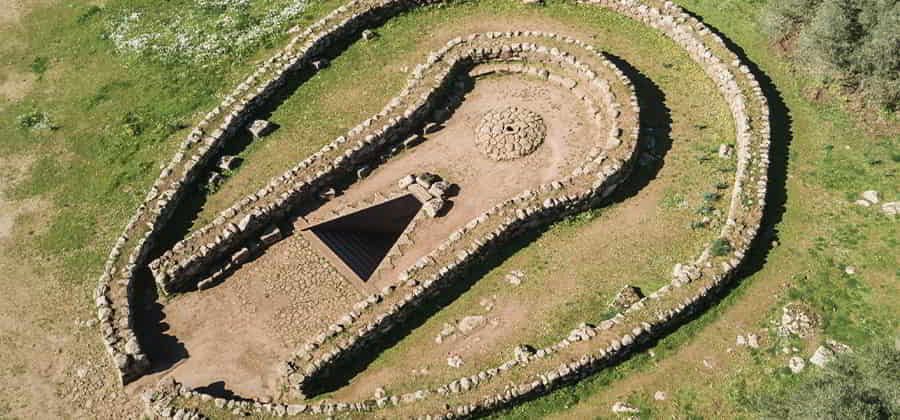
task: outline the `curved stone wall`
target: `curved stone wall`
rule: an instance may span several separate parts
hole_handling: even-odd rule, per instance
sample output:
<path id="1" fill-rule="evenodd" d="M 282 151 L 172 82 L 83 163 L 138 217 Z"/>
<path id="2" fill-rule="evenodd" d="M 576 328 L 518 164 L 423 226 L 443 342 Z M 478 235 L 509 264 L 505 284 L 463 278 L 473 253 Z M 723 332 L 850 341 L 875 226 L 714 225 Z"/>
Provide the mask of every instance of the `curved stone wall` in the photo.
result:
<path id="1" fill-rule="evenodd" d="M 308 343 L 285 367 L 289 382 L 300 394 L 308 393 L 308 383 L 329 370 L 341 366 L 403 320 L 418 306 L 424 304 L 470 266 L 520 233 L 586 207 L 609 194 L 626 177 L 636 147 L 639 130 L 637 100 L 632 85 L 623 73 L 590 46 L 580 41 L 555 34 L 525 31 L 519 32 L 476 34 L 453 40 L 432 56 L 414 84 L 431 81 L 433 90 L 445 85 L 446 69 L 455 69 L 460 62 L 476 64 L 497 61 L 509 63 L 498 68 L 506 72 L 531 74 L 568 89 L 608 130 L 606 135 L 597 139 L 594 149 L 571 175 L 533 190 L 526 190 L 516 197 L 498 204 L 453 233 L 443 244 L 401 274 L 394 284 L 358 303 L 353 310 Z M 626 108 L 619 103 L 620 98 L 629 101 Z"/>
<path id="2" fill-rule="evenodd" d="M 712 297 L 732 276 L 757 234 L 765 201 L 770 136 L 768 103 L 752 73 L 718 36 L 672 2 L 625 0 L 602 0 L 589 3 L 610 9 L 659 30 L 687 51 L 717 85 L 735 120 L 738 165 L 727 220 L 717 238 L 732 245 L 728 255 L 713 255 L 709 245 L 695 260 L 674 266 L 672 282 L 598 327 L 582 325 L 557 344 L 432 390 L 357 402 L 331 402 L 305 406 L 228 401 L 222 403 L 277 414 L 327 414 L 339 411 L 364 410 L 453 394 L 452 409 L 431 418 L 465 417 L 490 411 L 545 392 L 615 362 L 644 341 L 669 330 Z M 438 291 L 441 283 L 509 236 L 567 212 L 572 212 L 609 193 L 627 170 L 630 154 L 602 158 L 600 152 L 571 176 L 500 204 L 451 236 L 443 246 L 402 275 L 397 284 L 359 303 L 355 311 L 314 340 L 287 367 L 288 380 L 302 392 L 312 380 L 358 348 L 355 343 L 377 338 L 381 327 L 402 320 L 405 309 Z M 403 102 L 392 101 L 386 109 L 339 139 L 262 190 L 223 213 L 217 221 L 192 235 L 156 263 L 154 269 L 163 288 L 177 290 L 182 281 L 227 254 L 233 245 L 224 240 L 217 244 L 208 240 L 232 231 L 236 243 L 254 235 L 263 222 L 288 210 L 292 202 L 326 184 L 329 171 L 349 168 L 377 154 L 379 149 L 426 118 L 434 97 L 417 89 L 416 77 L 435 76 L 437 84 L 426 90 L 441 95 L 447 87 L 443 82 L 467 60 L 454 61 L 450 49 L 479 38 L 454 40 L 415 71 L 413 80 L 401 96 L 416 99 L 400 116 L 389 117 Z M 133 273 L 144 261 L 153 236 L 165 222 L 184 186 L 195 178 L 224 136 L 241 124 L 240 111 L 202 141 L 208 123 L 222 114 L 220 109 L 185 142 L 184 149 L 196 153 L 185 162 L 183 150 L 168 166 L 114 248 L 98 291 L 98 313 L 108 346 L 126 381 L 140 374 L 148 363 L 132 333 L 129 310 Z M 385 2 L 375 5 L 352 1 L 303 34 L 310 47 L 320 45 L 313 35 L 330 36 L 344 15 L 369 16 L 386 13 L 375 21 L 413 4 Z M 491 395 L 479 395 L 479 386 L 510 371 L 525 368 L 532 379 Z M 632 148 L 637 136 L 636 109 L 632 109 L 635 125 L 613 128 L 605 148 L 626 140 L 626 147 L 613 147 L 609 155 Z M 512 58 L 515 53 L 543 53 L 517 42 L 519 51 L 500 46 L 498 51 L 470 50 L 468 60 Z M 570 65 L 589 80 L 598 80 L 574 55 L 561 54 L 546 48 L 547 64 Z M 560 361 L 556 368 L 531 373 L 554 359 L 555 350 L 571 346 L 584 350 L 580 358 Z M 593 51 L 590 46 L 547 34 L 519 32 L 485 35 L 487 39 L 539 36 Z M 575 80 L 510 63 L 507 71 L 530 71 L 568 87 Z M 284 71 L 296 68 L 301 59 L 289 54 Z M 181 397 L 199 397 L 197 392 L 181 389 Z M 363 136 L 354 145 L 342 147 L 353 136 Z M 266 64 L 280 62 L 286 55 L 280 54 Z M 620 71 L 622 85 L 631 87 Z M 305 179 L 291 178 L 304 171 Z M 637 107 L 632 91 L 631 107 Z M 128 252 L 127 263 L 119 258 Z M 340 150 L 347 155 L 328 154 Z"/>

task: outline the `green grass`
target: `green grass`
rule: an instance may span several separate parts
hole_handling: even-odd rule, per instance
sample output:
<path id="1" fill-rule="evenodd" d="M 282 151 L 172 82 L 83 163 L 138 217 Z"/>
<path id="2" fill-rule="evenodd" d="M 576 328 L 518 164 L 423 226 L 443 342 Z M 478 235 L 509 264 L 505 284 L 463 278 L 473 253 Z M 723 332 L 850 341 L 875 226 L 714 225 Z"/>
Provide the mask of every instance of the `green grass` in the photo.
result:
<path id="1" fill-rule="evenodd" d="M 135 7 L 130 1 L 116 1 L 102 7 L 74 4 L 63 7 L 37 8 L 19 28 L 0 33 L 0 53 L 20 72 L 32 71 L 42 74 L 26 98 L 0 110 L 0 154 L 11 159 L 35 157 L 28 179 L 11 193 L 17 199 L 39 196 L 50 199 L 54 204 L 52 220 L 31 246 L 20 249 L 23 254 L 53 256 L 64 277 L 77 284 L 92 283 L 99 273 L 109 247 L 154 179 L 186 133 L 186 128 L 216 104 L 220 93 L 230 89 L 253 68 L 253 61 L 268 55 L 268 44 L 254 52 L 241 55 L 242 59 L 205 66 L 144 60 L 116 54 L 107 36 L 106 14 Z M 47 115 L 56 130 L 36 130 L 23 127 L 16 119 L 24 115 L 28 126 L 41 115 Z M 327 12 L 330 2 L 308 8 L 300 22 L 308 21 Z"/>
<path id="2" fill-rule="evenodd" d="M 170 62 L 116 54 L 108 37 L 110 21 L 132 7 L 158 7 L 150 1 L 113 0 L 100 6 L 77 2 L 37 7 L 16 26 L 0 31 L 0 54 L 8 71 L 38 76 L 25 99 L 0 107 L 0 154 L 6 159 L 33 160 L 27 179 L 11 192 L 14 199 L 40 197 L 49 201 L 45 226 L 10 252 L 34 265 L 38 275 L 51 272 L 66 280 L 62 285 L 84 293 L 93 286 L 111 244 L 191 124 L 252 69 L 254 61 L 268 56 L 286 37 L 274 37 L 237 54 L 237 59 L 207 64 Z M 897 170 L 900 159 L 900 137 L 896 128 L 872 134 L 837 101 L 814 103 L 806 99 L 807 82 L 774 53 L 755 19 L 765 1 L 686 0 L 681 3 L 730 37 L 773 80 L 789 109 L 791 121 L 786 211 L 775 229 L 780 245 L 771 251 L 762 270 L 753 274 L 716 307 L 655 345 L 656 358 L 645 353 L 581 382 L 498 415 L 502 417 L 529 418 L 565 414 L 616 388 L 617 382 L 637 373 L 650 373 L 717 320 L 727 320 L 743 304 L 742 293 L 754 283 L 789 284 L 775 306 L 759 309 L 776 318 L 782 305 L 795 300 L 807 303 L 823 320 L 823 335 L 858 347 L 892 332 L 900 313 L 896 300 L 900 278 L 897 223 L 873 209 L 850 205 L 863 190 L 877 189 L 886 200 L 897 200 L 900 187 Z M 372 43 L 357 43 L 297 91 L 271 118 L 284 127 L 267 139 L 239 151 L 248 161 L 209 198 L 196 223 L 205 223 L 211 215 L 380 108 L 406 82 L 401 67 L 414 65 L 437 43 L 422 36 L 425 28 L 442 28 L 482 13 L 585 25 L 597 34 L 593 41 L 635 65 L 666 93 L 666 106 L 672 111 L 672 138 L 697 147 L 668 153 L 664 164 L 672 176 L 686 181 L 664 187 L 656 206 L 679 222 L 687 240 L 661 244 L 634 276 L 653 280 L 676 260 L 672 257 L 705 239 L 713 229 L 688 230 L 697 210 L 726 201 L 706 198 L 723 184 L 733 167 L 716 157 L 714 147 L 729 140 L 731 125 L 728 114 L 691 95 L 704 77 L 656 34 L 622 18 L 565 3 L 550 2 L 547 8 L 528 8 L 516 2 L 491 0 L 459 3 L 444 9 L 428 8 L 391 21 L 380 30 L 385 35 Z M 642 416 L 714 417 L 722 413 L 753 417 L 752 396 L 772 389 L 789 388 L 799 379 L 787 373 L 775 347 L 754 353 L 750 363 L 716 377 L 712 393 L 705 376 L 676 378 L 678 406 L 661 408 L 642 395 L 632 395 L 630 401 L 643 409 Z M 558 256 L 538 247 L 542 244 L 566 244 L 616 210 L 612 208 L 560 222 L 544 237 L 517 254 L 534 280 L 549 274 L 561 264 Z M 610 299 L 608 294 L 598 293 L 553 314 L 552 331 L 569 327 Z M 307 23 L 341 3 L 335 0 L 313 3 L 298 21 Z M 478 303 L 473 297 L 460 299 L 457 314 Z M 585 265 L 572 271 L 584 275 L 604 274 Z M 376 367 L 403 353 L 393 350 Z M 54 129 L 34 129 L 45 118 Z M 858 268 L 855 276 L 843 273 L 848 264 Z M 11 405 L 0 401 L 0 416 Z M 432 322 L 454 316 L 440 313 Z M 796 342 L 807 350 L 816 343 Z M 605 405 L 595 412 L 608 414 Z"/>

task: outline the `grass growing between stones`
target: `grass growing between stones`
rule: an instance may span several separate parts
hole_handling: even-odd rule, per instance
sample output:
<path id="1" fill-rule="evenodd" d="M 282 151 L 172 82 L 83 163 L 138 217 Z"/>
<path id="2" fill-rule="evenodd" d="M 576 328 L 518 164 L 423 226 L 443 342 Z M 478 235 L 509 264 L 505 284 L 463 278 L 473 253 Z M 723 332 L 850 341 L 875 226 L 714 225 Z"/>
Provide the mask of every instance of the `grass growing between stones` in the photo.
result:
<path id="1" fill-rule="evenodd" d="M 776 139 L 774 162 L 787 160 L 787 172 L 775 170 L 771 176 L 786 185 L 786 204 L 777 189 L 770 189 L 770 201 L 787 208 L 767 234 L 779 243 L 765 257 L 765 265 L 748 277 L 710 313 L 683 328 L 695 331 L 678 344 L 679 352 L 657 352 L 656 360 L 636 359 L 622 365 L 644 365 L 641 372 L 604 381 L 609 372 L 583 383 L 598 383 L 594 387 L 580 384 L 499 415 L 522 418 L 546 417 L 574 418 L 610 416 L 613 401 L 628 400 L 642 409 L 641 418 L 677 417 L 682 418 L 752 418 L 759 415 L 751 400 L 774 389 L 788 389 L 800 379 L 786 370 L 788 356 L 781 351 L 785 344 L 771 337 L 759 351 L 734 350 L 735 336 L 754 329 L 765 333 L 780 316 L 783 304 L 798 301 L 809 303 L 823 320 L 823 331 L 813 338 L 790 340 L 800 349 L 799 356 L 808 358 L 826 336 L 858 348 L 869 342 L 897 336 L 896 324 L 900 311 L 896 301 L 898 273 L 896 222 L 872 208 L 858 208 L 852 204 L 863 190 L 878 189 L 886 200 L 897 200 L 898 192 L 896 157 L 899 137 L 896 123 L 875 130 L 860 124 L 835 101 L 812 103 L 806 97 L 807 82 L 796 76 L 763 37 L 756 17 L 765 2 L 721 2 L 696 0 L 679 2 L 730 38 L 773 80 L 789 111 L 789 115 L 779 115 L 777 124 L 790 130 Z M 720 361 L 716 369 L 705 369 L 700 362 L 707 357 Z M 656 390 L 668 391 L 667 401 L 652 401 Z M 854 276 L 844 273 L 847 265 L 857 268 Z M 661 341 L 678 340 L 682 330 Z M 668 195 L 670 204 L 680 201 L 675 193 Z M 809 375 L 815 367 L 809 365 L 803 375 Z"/>
<path id="2" fill-rule="evenodd" d="M 167 63 L 117 55 L 108 36 L 110 19 L 140 3 L 117 0 L 98 6 L 79 1 L 35 6 L 19 23 L 0 29 L 0 54 L 4 71 L 36 76 L 23 99 L 0 104 L 0 158 L 32 162 L 26 180 L 5 193 L 17 202 L 38 197 L 50 203 L 38 213 L 20 215 L 10 240 L 0 244 L 0 267 L 29 266 L 29 271 L 10 270 L 0 313 L 15 318 L 15 328 L 0 322 L 0 354 L 11 355 L 0 364 L 0 416 L 23 417 L 72 415 L 121 410 L 128 398 L 108 398 L 116 388 L 93 329 L 72 333 L 72 318 L 91 318 L 90 293 L 110 245 L 189 126 L 252 69 L 254 60 L 266 57 L 287 38 L 281 34 L 240 53 L 240 58 L 205 66 L 181 62 Z M 645 353 L 576 385 L 498 415 L 515 418 L 608 416 L 611 402 L 622 399 L 642 408 L 642 417 L 753 417 L 747 396 L 791 385 L 796 377 L 783 371 L 787 358 L 774 338 L 758 351 L 728 352 L 736 334 L 766 328 L 787 301 L 806 301 L 823 319 L 823 333 L 794 343 L 807 358 L 825 336 L 857 347 L 881 336 L 896 336 L 898 276 L 897 224 L 875 209 L 851 205 L 861 191 L 875 188 L 887 200 L 898 199 L 897 165 L 900 147 L 897 125 L 871 132 L 844 111 L 839 101 L 809 102 L 805 85 L 765 40 L 755 18 L 765 1 L 736 2 L 689 0 L 679 2 L 733 39 L 774 82 L 790 113 L 777 115 L 787 130 L 775 142 L 791 142 L 773 150 L 788 159 L 786 172 L 772 177 L 786 184 L 786 210 L 768 234 L 779 242 L 760 267 L 714 309 L 656 344 L 654 358 Z M 241 151 L 248 162 L 205 202 L 197 224 L 380 108 L 406 81 L 402 66 L 411 66 L 452 35 L 486 27 L 485 19 L 534 22 L 561 33 L 588 32 L 596 44 L 627 61 L 660 87 L 671 115 L 671 147 L 660 175 L 629 200 L 653 193 L 648 205 L 666 218 L 640 228 L 641 235 L 668 228 L 674 239 L 632 249 L 631 257 L 598 265 L 587 250 L 575 261 L 554 249 L 609 239 L 598 226 L 624 212 L 628 201 L 603 210 L 593 221 L 561 223 L 501 265 L 458 300 L 372 364 L 372 370 L 399 363 L 405 351 L 429 345 L 441 323 L 469 313 L 482 297 L 507 289 L 501 275 L 515 267 L 527 272 L 526 288 L 554 283 L 557 268 L 573 261 L 568 278 L 607 279 L 621 265 L 631 271 L 626 280 L 650 290 L 680 256 L 694 253 L 709 231 L 689 229 L 707 194 L 720 182 L 714 147 L 733 138 L 728 113 L 712 110 L 696 89 L 706 79 L 660 36 L 618 16 L 566 3 L 551 2 L 544 9 L 491 0 L 418 11 L 388 23 L 374 42 L 355 44 L 301 88 L 271 116 L 283 129 Z M 539 341 L 564 333 L 587 314 L 601 314 L 618 284 L 598 290 L 589 282 L 588 298 L 549 313 L 550 325 L 521 335 Z M 90 371 L 105 379 L 87 386 L 74 374 L 86 353 L 95 359 Z M 313 2 L 298 20 L 301 24 L 325 13 L 340 1 Z M 18 125 L 19 116 L 46 115 L 55 131 Z M 658 389 L 669 390 L 668 402 L 654 402 L 651 395 Z M 699 362 L 706 357 L 719 359 L 716 369 L 704 370 Z M 71 396 L 77 414 L 67 404 L 53 402 L 60 395 Z M 494 353 L 508 356 L 509 346 L 499 345 Z M 845 274 L 847 266 L 856 267 L 856 275 Z M 46 369 L 42 362 L 53 359 L 56 365 Z"/>
<path id="3" fill-rule="evenodd" d="M 704 195 L 716 190 L 716 184 L 730 184 L 733 164 L 715 155 L 718 145 L 733 137 L 732 123 L 723 102 L 707 100 L 719 97 L 713 86 L 685 54 L 666 39 L 626 19 L 595 8 L 559 2 L 537 9 L 503 1 L 465 2 L 448 8 L 424 8 L 396 18 L 380 29 L 376 43 L 357 43 L 312 80 L 334 73 L 352 75 L 351 66 L 358 66 L 374 51 L 392 58 L 395 66 L 411 67 L 447 39 L 471 32 L 521 27 L 563 32 L 590 41 L 637 69 L 639 95 L 644 102 L 645 152 L 656 157 L 637 168 L 634 182 L 615 200 L 623 202 L 597 211 L 595 217 L 577 216 L 560 223 L 488 271 L 448 306 L 428 319 L 373 362 L 348 388 L 323 397 L 367 397 L 381 381 L 390 380 L 392 393 L 407 391 L 426 385 L 437 385 L 508 359 L 515 344 L 547 345 L 561 338 L 582 321 L 598 322 L 613 313 L 607 305 L 625 283 L 638 285 L 648 293 L 666 283 L 673 264 L 693 256 L 713 234 L 714 229 L 692 229 L 692 222 L 700 218 L 693 209 L 706 202 L 710 213 L 721 211 L 724 200 L 704 200 Z M 260 149 L 247 148 L 247 160 L 259 159 L 243 168 L 239 178 L 262 182 L 252 171 L 275 170 L 268 163 L 283 158 L 282 168 L 303 157 L 286 158 L 297 150 L 296 143 L 283 144 L 289 138 L 272 136 Z M 497 316 L 500 325 L 472 340 L 454 338 L 439 346 L 433 341 L 445 324 L 452 324 L 468 315 Z M 684 196 L 689 206 L 674 211 L 660 204 L 660 191 L 666 188 Z M 449 369 L 445 360 L 449 351 L 466 353 L 464 369 Z M 527 282 L 516 289 L 503 279 L 512 269 L 526 272 Z M 410 42 L 411 35 L 441 26 L 433 35 L 421 37 L 426 41 Z M 342 87 L 365 83 L 352 77 L 341 76 Z M 287 121 L 320 111 L 309 105 Z M 405 75 L 390 67 L 389 80 L 405 81 Z M 503 15 L 498 24 L 472 23 Z M 425 367 L 428 375 L 409 375 Z M 492 302 L 494 309 L 485 313 L 485 302 Z M 287 108 L 294 98 L 277 111 L 294 112 Z M 653 58 L 665 53 L 665 63 Z M 396 92 L 384 91 L 384 101 Z M 284 136 L 293 128 L 283 125 Z M 208 203 L 219 202 L 214 195 Z M 241 193 L 254 187 L 241 187 Z M 376 111 L 383 103 L 372 106 Z"/>

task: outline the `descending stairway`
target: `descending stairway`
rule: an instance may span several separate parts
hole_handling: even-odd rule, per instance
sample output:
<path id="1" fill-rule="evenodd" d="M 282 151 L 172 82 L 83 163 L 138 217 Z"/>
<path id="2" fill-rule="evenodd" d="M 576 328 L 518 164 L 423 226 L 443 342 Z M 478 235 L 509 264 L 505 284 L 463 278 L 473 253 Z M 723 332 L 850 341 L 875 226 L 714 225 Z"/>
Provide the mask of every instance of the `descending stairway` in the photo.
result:
<path id="1" fill-rule="evenodd" d="M 381 235 L 368 233 L 347 231 L 313 230 L 317 237 L 335 253 L 355 273 L 361 278 L 365 280 L 369 278 L 389 251 L 396 239 L 387 235 Z"/>
<path id="2" fill-rule="evenodd" d="M 364 281 L 368 280 L 383 261 L 399 238 L 421 208 L 423 203 L 411 195 L 406 195 L 344 215 L 311 227 L 307 228 L 354 273 Z"/>

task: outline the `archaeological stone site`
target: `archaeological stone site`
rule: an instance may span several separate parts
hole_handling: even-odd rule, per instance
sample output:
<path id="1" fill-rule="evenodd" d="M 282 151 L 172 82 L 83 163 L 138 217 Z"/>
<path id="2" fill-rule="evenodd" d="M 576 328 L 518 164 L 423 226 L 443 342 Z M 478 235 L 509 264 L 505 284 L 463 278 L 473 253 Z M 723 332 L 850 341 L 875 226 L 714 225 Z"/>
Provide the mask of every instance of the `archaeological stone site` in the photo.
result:
<path id="1" fill-rule="evenodd" d="M 157 122 L 137 107 L 112 125 L 94 124 L 116 133 L 98 141 L 116 150 L 106 163 L 143 161 L 92 194 L 132 194 L 134 198 L 89 221 L 103 256 L 80 258 L 77 273 L 90 272 L 90 299 L 70 298 L 75 311 L 93 312 L 75 328 L 86 328 L 82 353 L 57 349 L 61 362 L 40 369 L 64 371 L 74 418 L 222 419 L 227 418 L 721 418 L 762 416 L 796 418 L 803 404 L 772 408 L 757 401 L 794 401 L 787 384 L 827 382 L 829 369 L 850 369 L 868 336 L 891 336 L 893 310 L 866 312 L 870 301 L 885 302 L 895 296 L 896 254 L 863 246 L 871 235 L 894 247 L 895 187 L 896 141 L 884 135 L 863 158 L 885 181 L 866 191 L 825 196 L 810 179 L 861 190 L 842 170 L 862 162 L 832 134 L 815 137 L 828 144 L 805 149 L 803 130 L 831 130 L 786 107 L 813 94 L 780 93 L 774 84 L 787 71 L 761 59 L 751 26 L 722 27 L 718 3 L 649 0 L 465 0 L 203 1 L 163 18 L 138 3 L 85 9 L 72 23 L 102 29 L 102 41 L 137 74 L 145 65 L 162 66 L 165 76 L 145 75 L 146 84 L 171 85 L 155 98 L 177 122 Z M 851 224 L 801 231 L 795 224 L 814 222 L 816 212 L 877 219 L 878 229 Z M 36 111 L 19 124 L 47 136 L 85 126 Z M 81 95 L 80 106 L 112 112 L 109 98 L 139 82 L 110 82 L 98 93 Z M 0 418 L 59 417 L 60 410 L 37 415 L 25 399 L 0 399 Z M 794 181 L 788 174 L 791 139 L 820 166 L 799 166 Z M 32 63 L 50 81 L 63 59 Z M 110 138 L 169 138 L 137 148 Z M 806 199 L 786 193 L 793 182 L 811 188 Z M 894 359 L 887 357 L 868 372 L 891 372 Z M 814 101 L 828 101 L 837 93 L 818 89 Z M 878 147 L 894 152 L 893 161 L 875 156 Z M 792 52 L 791 34 L 777 48 Z M 812 48 L 802 34 L 796 48 Z M 154 19 L 155 33 L 139 32 Z"/>
<path id="2" fill-rule="evenodd" d="M 203 294 L 246 272 L 263 272 L 279 258 L 293 259 L 277 281 L 306 281 L 298 295 L 337 294 L 332 301 L 314 299 L 293 313 L 297 318 L 295 348 L 250 375 L 271 385 L 264 396 L 231 398 L 205 392 L 192 377 L 223 379 L 232 368 L 216 365 L 224 372 L 191 372 L 189 360 L 142 397 L 157 416 L 178 418 L 200 417 L 191 404 L 210 401 L 226 410 L 279 416 L 326 415 L 350 412 L 389 416 L 400 407 L 435 419 L 477 416 L 553 390 L 603 369 L 683 321 L 726 288 L 756 236 L 765 202 L 769 143 L 769 107 L 751 70 L 716 34 L 671 2 L 599 1 L 589 6 L 606 8 L 664 33 L 685 50 L 715 83 L 734 120 L 737 161 L 727 209 L 716 240 L 728 243 L 727 252 L 714 254 L 709 246 L 694 258 L 673 266 L 670 283 L 633 302 L 609 319 L 588 319 L 559 332 L 559 340 L 540 348 L 518 347 L 501 363 L 470 367 L 451 355 L 447 363 L 459 366 L 460 376 L 449 382 L 402 390 L 385 383 L 367 397 L 315 402 L 314 398 L 365 354 L 381 348 L 391 333 L 471 272 L 474 266 L 527 231 L 602 204 L 629 175 L 637 159 L 641 107 L 630 76 L 592 44 L 557 33 L 510 28 L 505 31 L 464 34 L 450 39 L 413 69 L 407 86 L 378 112 L 230 207 L 154 259 L 152 249 L 189 185 L 202 179 L 235 132 L 248 129 L 257 139 L 269 131 L 265 120 L 255 120 L 256 111 L 284 88 L 289 78 L 339 44 L 359 41 L 360 34 L 421 3 L 405 1 L 360 2 L 343 5 L 293 38 L 283 50 L 265 62 L 197 125 L 163 171 L 112 250 L 97 291 L 99 324 L 110 354 L 125 386 L 153 374 L 153 363 L 134 318 L 139 270 L 147 266 L 162 294 Z M 559 97 L 559 112 L 553 108 L 556 97 L 526 97 L 515 101 L 480 99 L 466 103 L 483 79 L 503 80 L 509 90 L 520 88 L 518 80 L 543 85 Z M 476 120 L 475 128 L 451 130 L 455 120 Z M 307 248 L 303 255 L 285 255 L 278 249 L 289 246 Z M 456 163 L 465 170 L 440 171 Z"/>

